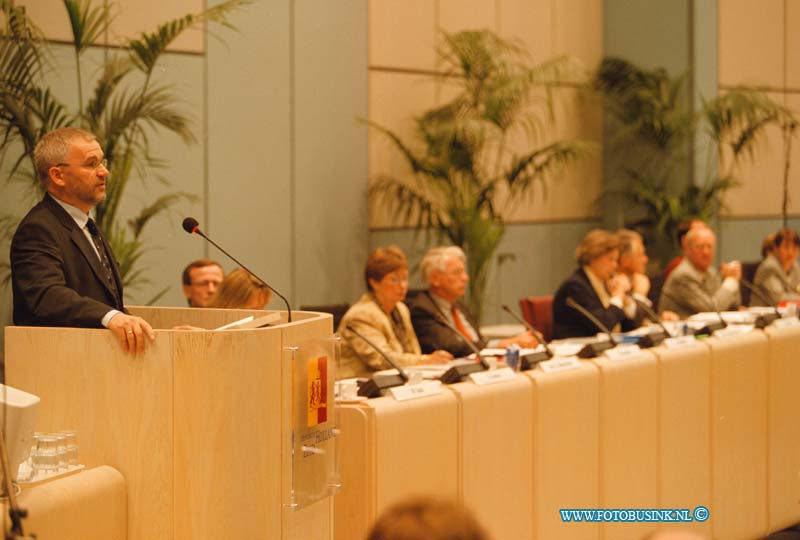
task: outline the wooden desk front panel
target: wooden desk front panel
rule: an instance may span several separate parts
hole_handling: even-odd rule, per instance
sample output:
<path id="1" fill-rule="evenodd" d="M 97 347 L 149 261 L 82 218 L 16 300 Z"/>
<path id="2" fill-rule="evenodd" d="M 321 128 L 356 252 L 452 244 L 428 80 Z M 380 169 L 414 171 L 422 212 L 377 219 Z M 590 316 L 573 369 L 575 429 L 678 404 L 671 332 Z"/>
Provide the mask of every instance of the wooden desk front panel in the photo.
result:
<path id="1" fill-rule="evenodd" d="M 474 512 L 492 538 L 531 538 L 533 528 L 532 463 L 532 384 L 528 377 L 518 376 L 516 380 L 478 387 L 470 382 L 459 383 L 448 387 L 458 398 L 460 406 L 460 433 L 461 491 L 463 503 Z"/>
<path id="2" fill-rule="evenodd" d="M 748 334 L 709 340 L 711 351 L 711 435 L 712 505 L 709 509 L 714 539 L 758 538 L 767 534 L 767 399 L 768 345 L 766 336 L 761 332 L 753 332 Z"/>
<path id="3" fill-rule="evenodd" d="M 569 539 L 574 540 L 595 540 L 599 538 L 600 526 L 596 523 L 564 523 L 558 510 L 573 508 L 598 508 L 600 503 L 599 432 L 599 374 L 594 363 L 586 361 L 576 371 L 548 374 L 537 369 L 525 373 L 533 382 L 533 453 L 533 523 L 535 540 Z"/>
<path id="4" fill-rule="evenodd" d="M 709 347 L 703 343 L 697 343 L 692 346 L 675 349 L 659 348 L 655 350 L 658 360 L 658 492 L 659 508 L 693 508 L 700 504 L 711 509 L 710 420 L 710 384 L 711 356 Z M 671 523 L 661 528 L 694 530 L 707 536 L 711 536 L 711 522 Z"/>
<path id="5" fill-rule="evenodd" d="M 768 518 L 770 531 L 780 530 L 798 522 L 800 514 L 800 422 L 797 415 L 800 410 L 800 391 L 797 387 L 800 383 L 800 326 L 781 329 L 772 329 L 767 332 L 769 338 L 768 395 L 768 490 Z"/>
<path id="6" fill-rule="evenodd" d="M 622 359 L 599 358 L 592 361 L 598 366 L 600 375 L 600 453 L 600 504 L 602 508 L 615 509 L 657 508 L 657 373 L 655 357 L 650 352 L 642 351 L 635 356 Z M 649 531 L 657 529 L 658 523 L 608 522 L 601 525 L 601 538 L 637 540 Z"/>

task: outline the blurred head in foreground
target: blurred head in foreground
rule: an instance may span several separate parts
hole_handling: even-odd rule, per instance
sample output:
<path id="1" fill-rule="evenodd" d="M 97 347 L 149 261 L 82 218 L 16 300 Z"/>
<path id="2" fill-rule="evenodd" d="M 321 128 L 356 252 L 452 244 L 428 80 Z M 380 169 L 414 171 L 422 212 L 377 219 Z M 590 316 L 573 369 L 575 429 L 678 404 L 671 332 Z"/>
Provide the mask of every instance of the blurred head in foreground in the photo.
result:
<path id="1" fill-rule="evenodd" d="M 378 519 L 368 536 L 368 540 L 489 540 L 489 537 L 474 517 L 466 508 L 450 501 L 425 497 L 414 497 L 400 502 L 387 509 Z"/>

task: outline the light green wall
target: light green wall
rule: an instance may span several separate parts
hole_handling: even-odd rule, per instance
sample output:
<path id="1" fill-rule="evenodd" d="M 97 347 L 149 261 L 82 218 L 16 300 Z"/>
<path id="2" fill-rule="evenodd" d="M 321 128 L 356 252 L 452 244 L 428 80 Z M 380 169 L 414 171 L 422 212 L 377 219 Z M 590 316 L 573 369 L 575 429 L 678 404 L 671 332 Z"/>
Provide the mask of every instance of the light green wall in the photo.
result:
<path id="1" fill-rule="evenodd" d="M 366 131 L 355 119 L 366 116 L 367 61 L 366 0 L 341 4 L 306 2 L 261 2 L 250 5 L 235 21 L 240 33 L 226 39 L 227 45 L 210 40 L 208 59 L 208 175 L 207 230 L 222 245 L 289 298 L 293 305 L 341 302 L 355 292 L 358 281 L 357 274 L 366 252 L 366 201 L 364 195 L 367 178 Z M 208 252 L 212 257 L 223 258 L 213 248 Z M 280 308 L 280 302 L 274 298 L 270 306 Z"/>

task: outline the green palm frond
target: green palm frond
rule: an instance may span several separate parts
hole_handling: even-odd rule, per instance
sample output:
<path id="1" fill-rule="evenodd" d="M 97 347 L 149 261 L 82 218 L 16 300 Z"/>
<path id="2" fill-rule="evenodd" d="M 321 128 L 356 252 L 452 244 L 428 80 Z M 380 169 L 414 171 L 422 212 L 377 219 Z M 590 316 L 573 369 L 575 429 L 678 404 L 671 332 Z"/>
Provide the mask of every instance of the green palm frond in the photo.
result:
<path id="1" fill-rule="evenodd" d="M 205 21 L 211 21 L 226 27 L 233 28 L 228 18 L 233 11 L 249 3 L 249 0 L 228 0 L 197 14 L 189 14 L 159 25 L 153 32 L 144 32 L 136 39 L 127 40 L 131 51 L 131 59 L 135 66 L 148 75 L 151 74 L 158 60 L 167 49 L 184 31 L 196 27 Z"/>
<path id="2" fill-rule="evenodd" d="M 87 104 L 85 110 L 85 114 L 89 128 L 92 132 L 97 132 L 100 127 L 100 121 L 104 114 L 114 92 L 121 82 L 132 70 L 132 66 L 129 59 L 116 56 L 112 56 L 103 66 L 103 72 L 96 82 L 94 92 L 92 97 Z"/>
<path id="3" fill-rule="evenodd" d="M 422 189 L 415 187 L 393 177 L 382 174 L 370 188 L 370 194 L 384 197 L 391 215 L 405 223 L 414 223 L 418 228 L 439 227 L 442 223 L 442 211 L 443 203 L 437 198 L 432 197 Z"/>
<path id="4" fill-rule="evenodd" d="M 105 233 L 109 233 L 117 222 L 116 218 L 118 209 L 129 181 L 136 157 L 134 148 L 129 145 L 125 149 L 115 153 L 113 160 L 109 162 L 110 172 L 106 187 L 106 199 L 95 207 L 95 220 L 99 228 Z"/>
<path id="5" fill-rule="evenodd" d="M 519 194 L 529 189 L 534 181 L 542 180 L 548 175 L 558 171 L 587 155 L 592 147 L 590 143 L 583 141 L 559 141 L 532 151 L 525 155 L 513 158 L 509 171 L 505 174 L 505 180 L 509 187 L 509 191 L 512 199 Z"/>
<path id="6" fill-rule="evenodd" d="M 763 93 L 745 89 L 734 89 L 714 99 L 703 103 L 703 115 L 709 127 L 709 132 L 715 140 L 727 145 L 731 148 L 735 159 L 742 155 L 752 156 L 755 143 L 763 136 L 765 127 L 789 121 L 796 120 L 792 112 Z"/>
<path id="7" fill-rule="evenodd" d="M 36 137 L 37 140 L 47 132 L 57 128 L 66 126 L 71 124 L 73 119 L 65 105 L 59 101 L 49 88 L 35 88 L 32 93 L 31 99 L 29 102 L 30 112 L 35 116 L 40 127 Z"/>
<path id="8" fill-rule="evenodd" d="M 142 209 L 137 216 L 129 220 L 128 224 L 133 232 L 135 238 L 139 238 L 147 224 L 155 217 L 168 210 L 181 201 L 195 202 L 199 199 L 195 195 L 185 192 L 175 192 L 163 195 Z"/>
<path id="9" fill-rule="evenodd" d="M 98 38 L 106 31 L 111 21 L 110 9 L 108 4 L 102 2 L 94 7 L 91 0 L 63 0 L 69 17 L 73 38 L 73 45 L 77 54 L 81 54 L 86 48 L 95 43 Z"/>

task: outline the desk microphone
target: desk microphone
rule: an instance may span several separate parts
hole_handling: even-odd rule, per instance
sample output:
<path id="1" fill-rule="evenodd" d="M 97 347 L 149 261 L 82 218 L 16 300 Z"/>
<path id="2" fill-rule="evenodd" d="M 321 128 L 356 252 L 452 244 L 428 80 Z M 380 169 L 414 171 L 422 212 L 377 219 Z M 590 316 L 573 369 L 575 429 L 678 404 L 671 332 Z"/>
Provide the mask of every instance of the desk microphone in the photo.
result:
<path id="1" fill-rule="evenodd" d="M 693 335 L 705 335 L 710 336 L 716 331 L 726 328 L 728 325 L 716 305 L 716 301 L 714 301 L 714 311 L 718 316 L 719 320 L 717 321 L 707 323 L 702 327 L 693 331 Z M 673 302 L 677 306 L 683 305 L 683 303 L 668 293 L 662 288 L 661 294 Z"/>
<path id="2" fill-rule="evenodd" d="M 382 396 L 384 390 L 392 387 L 401 386 L 407 382 L 409 378 L 405 371 L 392 360 L 389 355 L 368 338 L 359 332 L 352 326 L 348 324 L 345 328 L 364 341 L 373 349 L 378 352 L 391 367 L 397 370 L 398 374 L 376 374 L 371 378 L 359 386 L 358 395 L 370 398 Z"/>
<path id="3" fill-rule="evenodd" d="M 615 347 L 617 343 L 609 329 L 598 319 L 585 308 L 581 306 L 570 297 L 566 297 L 566 304 L 578 311 L 594 324 L 600 330 L 608 336 L 609 341 L 597 341 L 587 344 L 578 352 L 577 356 L 581 358 L 592 358 L 597 356 L 604 351 Z"/>
<path id="4" fill-rule="evenodd" d="M 471 340 L 467 339 L 462 333 L 447 321 L 441 317 L 437 317 L 436 320 L 445 326 L 466 343 L 469 348 L 475 353 L 479 361 L 456 365 L 451 367 L 440 377 L 440 381 L 445 384 L 449 384 L 462 381 L 467 376 L 471 373 L 488 370 L 490 366 L 482 356 L 479 350 Z"/>
<path id="5" fill-rule="evenodd" d="M 182 227 L 187 233 L 191 234 L 195 233 L 199 235 L 214 246 L 224 254 L 261 282 L 283 300 L 287 309 L 287 316 L 288 322 L 292 322 L 292 315 L 290 306 L 288 300 L 279 292 L 268 284 L 216 243 L 211 239 L 199 228 L 199 224 L 197 220 L 191 217 L 186 217 L 182 223 Z"/>
<path id="6" fill-rule="evenodd" d="M 536 364 L 554 357 L 554 353 L 544 338 L 542 334 L 526 321 L 526 320 L 515 313 L 506 305 L 502 305 L 502 309 L 527 328 L 544 348 L 544 352 L 541 351 L 521 356 L 521 370 L 527 370 L 532 369 Z"/>
<path id="7" fill-rule="evenodd" d="M 754 323 L 756 328 L 763 329 L 774 321 L 782 317 L 776 306 L 760 292 L 756 286 L 743 278 L 740 278 L 740 283 L 746 287 L 753 294 L 768 307 L 772 307 L 774 311 L 771 313 L 758 315 Z"/>
<path id="8" fill-rule="evenodd" d="M 638 307 L 642 309 L 650 319 L 660 326 L 663 332 L 649 332 L 641 337 L 638 344 L 641 348 L 649 348 L 660 344 L 665 339 L 671 335 L 670 333 L 664 325 L 660 316 L 645 302 L 635 297 L 635 295 L 629 293 L 628 297 L 636 303 Z"/>

